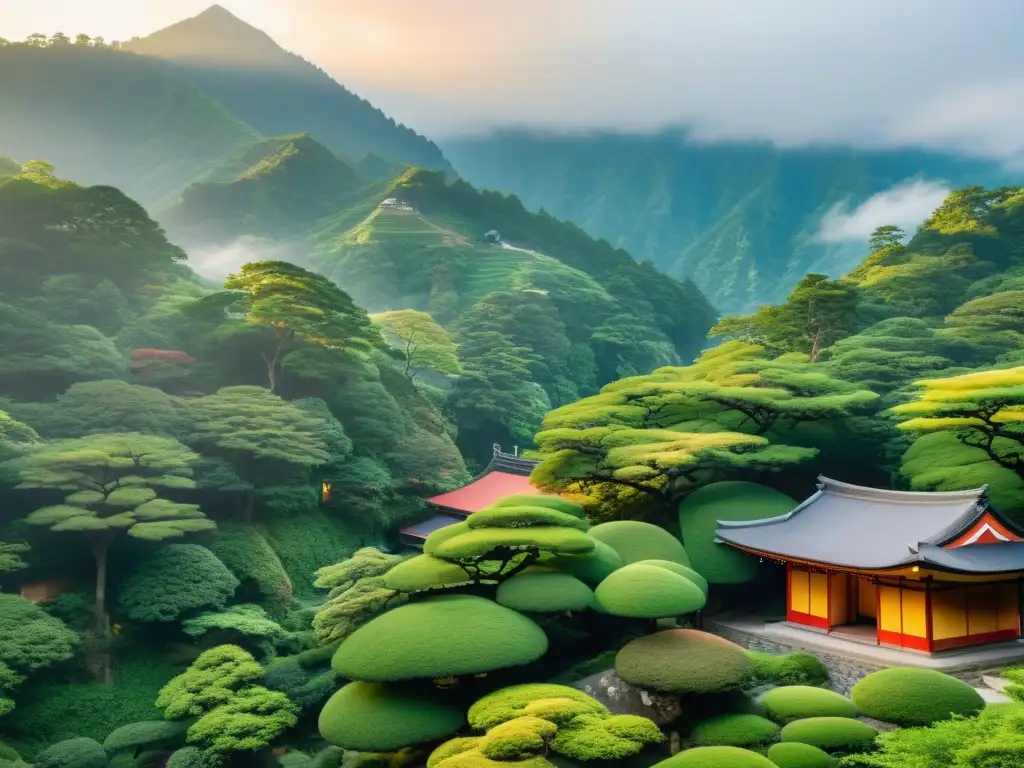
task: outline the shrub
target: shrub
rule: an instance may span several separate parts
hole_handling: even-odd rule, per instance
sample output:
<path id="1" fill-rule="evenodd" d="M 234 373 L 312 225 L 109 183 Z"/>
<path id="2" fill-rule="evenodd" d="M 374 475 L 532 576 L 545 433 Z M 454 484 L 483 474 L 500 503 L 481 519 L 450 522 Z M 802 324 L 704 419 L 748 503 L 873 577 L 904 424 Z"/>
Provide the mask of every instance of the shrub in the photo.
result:
<path id="1" fill-rule="evenodd" d="M 768 759 L 780 768 L 834 768 L 838 765 L 838 761 L 826 752 L 814 746 L 797 742 L 782 742 L 771 746 L 768 750 L 767 755 Z"/>
<path id="2" fill-rule="evenodd" d="M 367 682 L 352 682 L 338 690 L 325 705 L 319 716 L 320 736 L 333 745 L 351 750 L 375 752 L 393 751 L 410 745 L 431 741 L 455 733 L 466 721 L 461 709 L 412 689 Z"/>
<path id="3" fill-rule="evenodd" d="M 1004 734 L 999 738 L 973 745 L 958 754 L 958 765 L 964 768 L 1018 768 L 1024 764 L 1024 736 Z"/>
<path id="4" fill-rule="evenodd" d="M 588 531 L 588 535 L 612 547 L 619 555 L 624 566 L 643 560 L 667 560 L 687 566 L 691 565 L 687 552 L 680 541 L 669 532 L 655 525 L 640 521 L 625 520 L 605 523 L 595 526 Z"/>
<path id="5" fill-rule="evenodd" d="M 278 613 L 287 608 L 292 598 L 292 584 L 279 558 L 267 540 L 252 526 L 230 523 L 219 523 L 216 540 L 210 545 L 210 549 L 239 580 L 244 588 L 250 584 L 254 587 L 272 613 Z"/>
<path id="6" fill-rule="evenodd" d="M 586 519 L 586 513 L 580 505 L 558 496 L 535 494 L 515 494 L 503 498 L 493 504 L 492 507 L 510 507 L 527 506 L 548 508 L 580 519 Z"/>
<path id="7" fill-rule="evenodd" d="M 469 736 L 471 737 L 457 737 L 446 742 L 437 747 L 429 756 L 426 764 L 426 768 L 436 768 L 440 762 L 450 757 L 475 749 L 483 737 Z"/>
<path id="8" fill-rule="evenodd" d="M 732 746 L 709 746 L 690 749 L 681 752 L 665 760 L 655 764 L 652 768 L 777 768 L 774 763 L 758 753 Z"/>
<path id="9" fill-rule="evenodd" d="M 770 717 L 782 721 L 796 719 L 827 716 L 852 718 L 857 716 L 857 709 L 853 702 L 837 693 L 826 689 L 809 686 L 785 686 L 771 690 L 764 695 L 761 700 Z"/>
<path id="10" fill-rule="evenodd" d="M 467 521 L 470 529 L 489 527 L 508 528 L 521 526 L 528 521 L 529 525 L 563 526 L 585 531 L 590 527 L 587 519 L 546 507 L 529 505 L 518 506 L 493 506 L 479 511 L 470 516 Z"/>
<path id="11" fill-rule="evenodd" d="M 551 722 L 534 716 L 522 716 L 505 722 L 489 730 L 479 743 L 477 748 L 487 759 L 513 761 L 546 751 L 548 745 L 558 731 L 558 726 Z"/>
<path id="12" fill-rule="evenodd" d="M 776 740 L 780 729 L 776 724 L 762 717 L 752 714 L 724 714 L 702 722 L 694 728 L 691 737 L 698 746 L 732 746 L 743 747 L 767 744 Z"/>
<path id="13" fill-rule="evenodd" d="M 615 664 L 618 675 L 625 681 L 643 688 L 675 693 L 707 693 L 737 689 L 750 679 L 753 667 L 743 648 L 720 637 L 696 630 L 675 629 L 655 633 L 630 642 L 618 652 Z"/>
<path id="14" fill-rule="evenodd" d="M 552 749 L 563 756 L 580 761 L 603 760 L 621 760 L 639 753 L 645 746 L 663 741 L 664 735 L 653 722 L 646 718 L 634 715 L 615 715 L 608 717 L 600 715 L 579 715 L 559 727 L 552 743 Z"/>
<path id="15" fill-rule="evenodd" d="M 332 666 L 339 675 L 348 679 L 374 681 L 396 681 L 464 675 L 523 665 L 535 660 L 546 652 L 549 643 L 545 634 L 531 619 L 483 598 L 451 594 L 401 606 L 381 615 L 359 628 L 342 642 L 332 660 Z"/>
<path id="16" fill-rule="evenodd" d="M 174 748 L 183 745 L 188 724 L 163 720 L 155 720 L 132 723 L 116 729 L 107 736 L 102 745 L 109 753 L 146 748 Z"/>
<path id="17" fill-rule="evenodd" d="M 496 600 L 500 605 L 519 611 L 545 613 L 555 613 L 586 610 L 592 606 L 594 592 L 580 580 L 570 574 L 555 572 L 518 573 L 500 585 L 497 590 Z"/>
<path id="18" fill-rule="evenodd" d="M 165 768 L 210 768 L 200 749 L 192 746 L 188 746 L 178 750 L 173 753 L 168 760 Z"/>
<path id="19" fill-rule="evenodd" d="M 0 594 L 0 663 L 21 674 L 26 674 L 71 658 L 79 642 L 77 635 L 66 627 L 62 621 L 49 615 L 38 605 L 17 595 Z"/>
<path id="20" fill-rule="evenodd" d="M 118 589 L 118 603 L 121 612 L 135 621 L 148 622 L 171 622 L 192 611 L 222 609 L 239 585 L 239 581 L 209 549 L 195 544 L 169 544 L 156 551 L 127 577 Z"/>
<path id="21" fill-rule="evenodd" d="M 894 667 L 870 674 L 856 683 L 851 692 L 853 702 L 861 712 L 871 718 L 904 726 L 929 724 L 946 719 L 955 714 L 962 715 L 976 714 L 986 706 L 980 694 L 967 683 L 935 670 L 906 667 Z"/>
<path id="22" fill-rule="evenodd" d="M 700 573 L 693 569 L 675 562 L 664 560 L 644 560 L 634 564 L 637 565 L 649 565 L 664 568 L 686 578 L 698 586 L 706 596 L 709 590 L 709 584 Z"/>
<path id="23" fill-rule="evenodd" d="M 472 580 L 466 571 L 458 565 L 424 554 L 399 563 L 393 567 L 382 576 L 383 584 L 386 588 L 406 593 L 413 593 L 433 589 L 441 589 L 470 584 Z"/>
<path id="24" fill-rule="evenodd" d="M 613 572 L 622 566 L 622 559 L 616 551 L 603 541 L 595 540 L 594 549 L 585 555 L 568 555 L 551 559 L 545 563 L 558 570 L 575 576 L 588 584 L 596 585 Z"/>
<path id="25" fill-rule="evenodd" d="M 785 742 L 798 742 L 817 747 L 828 752 L 850 752 L 865 751 L 873 746 L 877 733 L 875 729 L 863 722 L 845 717 L 814 717 L 794 721 L 782 728 L 781 739 Z"/>
<path id="26" fill-rule="evenodd" d="M 756 651 L 748 651 L 748 656 L 753 664 L 755 680 L 760 683 L 774 683 L 780 685 L 819 685 L 828 681 L 829 675 L 826 665 L 813 655 L 803 652 L 795 652 L 783 655 L 779 655 Z"/>
<path id="27" fill-rule="evenodd" d="M 34 768 L 106 768 L 108 761 L 108 756 L 102 745 L 90 738 L 73 738 L 52 745 L 39 754 L 33 764 Z"/>
<path id="28" fill-rule="evenodd" d="M 797 502 L 784 494 L 756 483 L 737 481 L 725 481 L 704 486 L 686 497 L 678 508 L 682 537 L 686 541 L 691 562 L 687 563 L 713 584 L 733 584 L 751 581 L 756 575 L 757 560 L 751 556 L 727 546 L 715 543 L 718 521 L 727 520 L 746 521 L 763 519 L 785 514 L 797 506 Z"/>
<path id="29" fill-rule="evenodd" d="M 542 683 L 530 683 L 503 688 L 480 699 L 471 706 L 468 713 L 468 722 L 476 730 L 488 730 L 500 724 L 524 715 L 531 704 L 544 700 L 568 700 L 584 706 L 587 713 L 605 715 L 609 714 L 607 708 L 591 696 L 577 689 L 562 685 Z"/>
<path id="30" fill-rule="evenodd" d="M 645 619 L 666 618 L 695 612 L 704 607 L 707 598 L 699 586 L 685 577 L 659 566 L 636 563 L 619 568 L 599 584 L 594 594 L 599 609 L 616 616 Z"/>

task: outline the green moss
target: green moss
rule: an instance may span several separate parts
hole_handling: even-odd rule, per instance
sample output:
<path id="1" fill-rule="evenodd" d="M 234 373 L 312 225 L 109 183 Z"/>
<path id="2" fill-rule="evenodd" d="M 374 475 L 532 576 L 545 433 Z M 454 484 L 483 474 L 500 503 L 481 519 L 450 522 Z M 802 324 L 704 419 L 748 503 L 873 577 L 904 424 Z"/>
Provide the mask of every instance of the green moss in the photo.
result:
<path id="1" fill-rule="evenodd" d="M 558 526 L 531 526 L 522 528 L 494 528 L 472 529 L 448 539 L 433 547 L 430 553 L 438 557 L 453 559 L 470 559 L 482 557 L 498 547 L 521 548 L 536 548 L 558 555 L 573 555 L 584 554 L 594 549 L 594 542 L 588 535 L 577 529 Z"/>
<path id="2" fill-rule="evenodd" d="M 489 730 L 479 743 L 478 749 L 486 757 L 493 760 L 519 760 L 546 751 L 547 746 L 558 730 L 558 726 L 546 720 L 531 716 L 522 716 L 505 722 Z"/>
<path id="3" fill-rule="evenodd" d="M 817 747 L 827 752 L 836 752 L 840 753 L 864 751 L 871 748 L 874 744 L 877 733 L 875 729 L 861 721 L 843 717 L 814 717 L 794 721 L 783 727 L 781 733 L 781 740 L 785 742 L 797 742 Z"/>
<path id="4" fill-rule="evenodd" d="M 796 742 L 785 742 L 772 745 L 768 750 L 767 758 L 780 768 L 835 768 L 839 762 L 825 751 L 813 746 Z"/>
<path id="5" fill-rule="evenodd" d="M 625 520 L 605 523 L 595 526 L 588 531 L 588 535 L 611 546 L 619 554 L 624 566 L 643 560 L 667 560 L 687 566 L 691 565 L 687 552 L 678 539 L 667 531 L 655 525 L 639 521 Z"/>
<path id="6" fill-rule="evenodd" d="M 605 760 L 621 760 L 637 754 L 647 745 L 658 743 L 664 740 L 664 736 L 654 723 L 648 719 L 634 715 L 617 715 L 609 717 L 598 715 L 580 715 L 559 728 L 552 743 L 552 750 L 564 756 L 578 761 Z"/>
<path id="7" fill-rule="evenodd" d="M 498 761 L 489 759 L 478 750 L 472 749 L 451 756 L 437 763 L 437 768 L 557 768 L 553 763 L 542 757 L 536 756 L 516 761 Z"/>
<path id="8" fill-rule="evenodd" d="M 314 508 L 303 511 L 302 515 L 274 517 L 264 524 L 266 536 L 291 579 L 296 596 L 305 599 L 320 597 L 313 586 L 316 570 L 336 563 L 350 555 L 364 544 L 360 531 L 352 524 Z"/>
<path id="9" fill-rule="evenodd" d="M 636 563 L 618 569 L 601 582 L 595 591 L 595 600 L 605 612 L 618 616 L 647 619 L 673 617 L 695 612 L 703 608 L 706 601 L 706 595 L 696 583 L 668 569 L 654 565 Z"/>
<path id="10" fill-rule="evenodd" d="M 869 717 L 903 726 L 926 725 L 958 715 L 976 714 L 986 706 L 980 694 L 967 683 L 935 670 L 906 667 L 894 667 L 870 674 L 856 683 L 851 692 L 851 698 L 859 710 Z"/>
<path id="11" fill-rule="evenodd" d="M 437 747 L 429 756 L 426 764 L 427 768 L 436 768 L 440 762 L 450 757 L 475 749 L 483 737 L 471 736 L 469 737 L 457 737 L 446 742 Z"/>
<path id="12" fill-rule="evenodd" d="M 524 504 L 520 506 L 494 506 L 479 511 L 470 516 L 467 521 L 471 529 L 487 527 L 510 528 L 539 525 L 562 526 L 585 531 L 590 527 L 587 520 L 558 510 L 540 506 L 529 506 Z"/>
<path id="13" fill-rule="evenodd" d="M 728 481 L 711 484 L 699 489 L 684 499 L 679 508 L 680 528 L 691 562 L 687 563 L 700 573 L 712 584 L 733 584 L 751 581 L 756 575 L 756 559 L 726 545 L 715 543 L 715 532 L 719 521 L 727 520 L 746 521 L 763 519 L 785 514 L 798 505 L 793 499 L 773 489 L 755 483 L 736 481 Z"/>
<path id="14" fill-rule="evenodd" d="M 643 560 L 633 565 L 647 565 L 664 568 L 686 578 L 694 583 L 701 589 L 705 596 L 708 594 L 709 588 L 707 581 L 698 572 L 691 568 L 672 561 L 662 560 Z"/>
<path id="15" fill-rule="evenodd" d="M 547 613 L 558 613 L 566 611 L 582 611 L 591 607 L 593 599 L 593 592 L 586 584 L 569 574 L 554 572 L 546 573 L 521 573 L 504 582 L 498 587 L 496 599 L 499 604 L 517 611 Z"/>
<path id="16" fill-rule="evenodd" d="M 435 555 L 437 548 L 449 540 L 470 531 L 468 523 L 464 521 L 442 527 L 429 534 L 424 543 L 423 552 L 430 555 Z"/>
<path id="17" fill-rule="evenodd" d="M 218 525 L 217 538 L 209 547 L 242 583 L 242 590 L 251 589 L 260 595 L 265 606 L 275 614 L 287 608 L 292 599 L 293 591 L 291 581 L 280 559 L 270 544 L 255 527 L 236 523 L 222 523 Z"/>
<path id="18" fill-rule="evenodd" d="M 62 741 L 47 748 L 38 755 L 33 765 L 37 768 L 106 768 L 108 761 L 108 756 L 102 745 L 92 739 L 80 737 Z"/>
<path id="19" fill-rule="evenodd" d="M 570 555 L 552 558 L 544 563 L 556 569 L 573 575 L 590 585 L 596 585 L 613 572 L 622 566 L 622 559 L 614 549 L 602 541 L 596 539 L 594 549 L 585 555 Z"/>
<path id="20" fill-rule="evenodd" d="M 754 679 L 761 683 L 774 683 L 780 685 L 819 685 L 828 681 L 829 675 L 826 665 L 813 655 L 801 652 L 780 655 L 756 651 L 748 651 L 748 656 L 754 667 Z"/>
<path id="21" fill-rule="evenodd" d="M 681 752 L 668 759 L 655 764 L 652 768 L 777 768 L 774 763 L 758 753 L 737 747 L 725 746 L 710 746 L 708 747 L 698 747 Z"/>
<path id="22" fill-rule="evenodd" d="M 767 744 L 775 741 L 779 733 L 779 726 L 769 720 L 754 714 L 724 714 L 699 723 L 693 730 L 691 737 L 697 746 L 728 746 L 747 747 Z"/>
<path id="23" fill-rule="evenodd" d="M 408 689 L 376 683 L 352 682 L 337 691 L 325 705 L 319 716 L 319 730 L 322 737 L 331 744 L 350 750 L 376 752 L 392 751 L 411 745 L 432 741 L 456 732 L 466 721 L 461 709 L 436 698 Z"/>
<path id="24" fill-rule="evenodd" d="M 543 631 L 529 618 L 480 597 L 461 595 L 436 597 L 398 607 L 371 620 L 343 641 L 332 659 L 332 666 L 339 675 L 348 679 L 378 681 L 395 681 L 465 675 L 524 665 L 546 653 L 548 641 Z"/>
<path id="25" fill-rule="evenodd" d="M 595 699 L 579 690 L 568 686 L 543 683 L 530 683 L 503 688 L 480 699 L 470 707 L 468 714 L 469 725 L 478 730 L 488 730 L 504 722 L 524 715 L 530 705 L 543 700 L 569 700 L 585 706 L 591 714 L 609 715 L 607 708 Z"/>
<path id="26" fill-rule="evenodd" d="M 810 686 L 783 686 L 769 691 L 760 699 L 770 717 L 780 721 L 814 717 L 843 717 L 852 718 L 857 716 L 857 709 L 853 702 L 837 693 L 826 689 Z"/>
<path id="27" fill-rule="evenodd" d="M 707 693 L 738 689 L 751 678 L 753 667 L 743 648 L 722 638 L 702 631 L 686 629 L 674 629 L 659 632 L 634 640 L 622 648 L 617 655 L 615 665 L 618 675 L 625 681 L 643 688 L 676 693 Z"/>
<path id="28" fill-rule="evenodd" d="M 178 750 L 173 753 L 168 760 L 165 768 L 208 768 L 208 764 L 203 755 L 202 750 L 193 746 L 189 746 Z"/>
<path id="29" fill-rule="evenodd" d="M 406 593 L 412 593 L 434 589 L 440 589 L 468 584 L 472 581 L 465 570 L 457 565 L 429 555 L 420 555 L 399 563 L 383 575 L 384 587 Z"/>
<path id="30" fill-rule="evenodd" d="M 556 496 L 537 494 L 516 494 L 502 498 L 491 506 L 496 507 L 513 507 L 522 506 L 545 507 L 581 519 L 586 519 L 586 514 L 583 508 L 579 505 L 566 499 Z"/>

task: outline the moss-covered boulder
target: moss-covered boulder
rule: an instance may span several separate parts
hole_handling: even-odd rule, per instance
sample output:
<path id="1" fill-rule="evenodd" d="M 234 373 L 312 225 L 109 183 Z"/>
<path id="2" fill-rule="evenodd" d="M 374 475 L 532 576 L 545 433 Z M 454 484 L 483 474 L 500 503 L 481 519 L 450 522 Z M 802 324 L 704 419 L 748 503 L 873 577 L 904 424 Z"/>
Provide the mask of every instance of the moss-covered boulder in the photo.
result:
<path id="1" fill-rule="evenodd" d="M 530 683 L 503 688 L 480 699 L 471 706 L 468 713 L 469 724 L 476 730 L 488 730 L 506 721 L 529 714 L 548 719 L 540 707 L 531 709 L 532 705 L 553 701 L 560 702 L 574 702 L 582 708 L 575 714 L 588 714 L 609 715 L 608 709 L 594 698 L 579 690 L 568 686 L 546 683 Z"/>
<path id="2" fill-rule="evenodd" d="M 562 556 L 545 561 L 546 564 L 555 569 L 575 576 L 589 585 L 596 585 L 623 565 L 622 559 L 616 550 L 600 540 L 594 540 L 595 545 L 593 550 L 583 555 L 572 555 Z"/>
<path id="3" fill-rule="evenodd" d="M 535 660 L 546 652 L 549 643 L 543 630 L 527 617 L 484 598 L 464 595 L 443 595 L 404 605 L 382 614 L 358 629 L 341 643 L 332 659 L 332 668 L 342 677 L 352 680 L 386 682 L 467 675 L 523 665 Z"/>
<path id="4" fill-rule="evenodd" d="M 613 615 L 631 618 L 650 619 L 673 617 L 695 612 L 703 608 L 706 602 L 705 594 L 698 585 L 685 577 L 659 566 L 636 563 L 618 569 L 601 582 L 595 591 L 595 599 L 602 611 Z"/>
<path id="5" fill-rule="evenodd" d="M 691 565 L 687 552 L 680 541 L 668 531 L 655 525 L 639 521 L 626 520 L 603 523 L 595 526 L 588 531 L 588 535 L 612 547 L 619 554 L 624 566 L 643 560 L 666 560 L 689 566 Z"/>
<path id="6" fill-rule="evenodd" d="M 707 746 L 685 750 L 668 759 L 655 764 L 652 768 L 778 768 L 775 764 L 762 755 L 752 751 L 732 746 Z"/>
<path id="7" fill-rule="evenodd" d="M 688 564 L 700 573 L 712 584 L 732 584 L 750 582 L 756 575 L 757 559 L 726 545 L 715 543 L 718 521 L 746 521 L 764 519 L 785 514 L 797 506 L 797 502 L 783 493 L 756 483 L 737 481 L 726 481 L 711 484 L 697 490 L 684 499 L 679 508 L 680 527 L 690 560 Z"/>
<path id="8" fill-rule="evenodd" d="M 852 701 L 860 711 L 871 718 L 903 726 L 929 725 L 938 721 L 948 719 L 953 715 L 973 715 L 985 708 L 985 702 L 977 691 L 965 682 L 935 670 L 907 667 L 894 667 L 870 674 L 856 683 L 851 692 Z"/>
<path id="9" fill-rule="evenodd" d="M 328 743 L 350 750 L 370 752 L 387 752 L 415 744 L 433 741 L 458 731 L 466 721 L 462 709 L 434 696 L 402 687 L 369 682 L 353 682 L 344 686 L 333 695 L 321 711 L 318 723 L 320 734 Z"/>
<path id="10" fill-rule="evenodd" d="M 672 561 L 660 560 L 644 560 L 634 564 L 637 565 L 649 565 L 664 568 L 684 577 L 688 579 L 700 587 L 704 594 L 707 595 L 709 590 L 709 585 L 702 575 L 692 568 Z"/>
<path id="11" fill-rule="evenodd" d="M 794 652 L 787 654 L 773 654 L 757 651 L 748 651 L 748 656 L 754 666 L 754 677 L 758 683 L 773 683 L 779 685 L 821 685 L 829 680 L 828 668 L 820 659 L 808 653 L 802 652 Z"/>
<path id="12" fill-rule="evenodd" d="M 496 599 L 499 604 L 517 611 L 544 613 L 555 613 L 586 610 L 591 607 L 594 597 L 593 591 L 583 582 L 570 574 L 555 572 L 533 572 L 519 574 L 502 583 L 497 590 Z"/>
<path id="13" fill-rule="evenodd" d="M 106 768 L 108 761 L 108 754 L 101 744 L 92 739 L 81 737 L 59 742 L 48 747 L 39 754 L 33 764 L 34 768 Z"/>
<path id="14" fill-rule="evenodd" d="M 848 753 L 864 751 L 873 747 L 878 732 L 869 725 L 858 720 L 842 717 L 815 717 L 793 721 L 781 729 L 781 740 L 785 742 L 797 742 L 813 746 L 827 752 Z"/>
<path id="15" fill-rule="evenodd" d="M 836 768 L 839 764 L 838 759 L 818 748 L 810 745 L 796 742 L 784 742 L 771 745 L 767 752 L 767 757 L 779 768 Z"/>
<path id="16" fill-rule="evenodd" d="M 752 677 L 753 666 L 743 648 L 723 638 L 702 631 L 687 629 L 674 629 L 655 633 L 630 642 L 618 652 L 615 662 L 616 673 L 625 681 L 642 688 L 674 693 L 708 693 L 739 689 Z"/>
<path id="17" fill-rule="evenodd" d="M 429 555 L 420 555 L 398 563 L 382 576 L 385 588 L 407 593 L 412 593 L 456 587 L 473 583 L 466 570 L 455 564 Z"/>
<path id="18" fill-rule="evenodd" d="M 769 720 L 754 714 L 723 714 L 698 723 L 691 733 L 692 740 L 699 746 L 725 746 L 748 747 L 764 745 L 775 741 L 779 733 L 779 726 Z"/>
<path id="19" fill-rule="evenodd" d="M 769 691 L 761 697 L 761 702 L 769 716 L 778 721 L 784 721 L 814 717 L 843 717 L 852 718 L 857 716 L 857 709 L 853 702 L 842 695 L 826 689 L 810 686 L 783 686 Z"/>

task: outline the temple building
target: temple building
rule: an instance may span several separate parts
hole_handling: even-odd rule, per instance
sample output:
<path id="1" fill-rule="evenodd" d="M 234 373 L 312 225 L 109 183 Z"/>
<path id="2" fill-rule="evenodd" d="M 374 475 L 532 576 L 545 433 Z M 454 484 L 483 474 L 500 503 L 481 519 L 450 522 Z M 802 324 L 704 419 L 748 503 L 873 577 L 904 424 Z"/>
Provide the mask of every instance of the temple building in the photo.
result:
<path id="1" fill-rule="evenodd" d="M 492 458 L 488 466 L 466 486 L 427 499 L 426 503 L 437 512 L 434 516 L 422 522 L 403 528 L 400 533 L 402 542 L 410 546 L 421 547 L 429 534 L 442 527 L 465 520 L 472 513 L 486 508 L 506 496 L 521 494 L 539 494 L 539 490 L 529 483 L 529 475 L 539 462 L 502 452 L 500 446 L 494 444 Z"/>
<path id="2" fill-rule="evenodd" d="M 748 522 L 718 521 L 717 542 L 786 566 L 787 622 L 825 632 L 882 645 L 929 652 L 1016 639 L 1021 636 L 1020 585 L 1024 570 L 1024 532 L 998 513 L 988 502 L 985 488 L 952 492 L 906 492 L 866 488 L 819 476 L 818 491 L 786 515 Z"/>

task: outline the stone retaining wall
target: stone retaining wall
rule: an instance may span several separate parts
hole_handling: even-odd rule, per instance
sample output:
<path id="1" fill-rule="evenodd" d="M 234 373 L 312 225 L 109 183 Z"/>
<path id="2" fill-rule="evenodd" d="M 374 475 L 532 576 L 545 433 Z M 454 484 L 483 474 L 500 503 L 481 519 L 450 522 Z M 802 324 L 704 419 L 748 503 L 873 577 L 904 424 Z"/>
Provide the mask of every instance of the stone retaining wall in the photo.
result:
<path id="1" fill-rule="evenodd" d="M 786 654 L 796 651 L 808 652 L 820 659 L 828 669 L 830 677 L 829 687 L 840 694 L 848 695 L 854 684 L 867 675 L 885 668 L 885 665 L 868 663 L 862 660 L 825 652 L 815 649 L 806 649 L 771 641 L 757 635 L 710 621 L 705 621 L 705 630 L 729 640 L 748 649 L 779 654 Z M 945 673 L 963 680 L 973 686 L 982 686 L 982 675 L 985 670 L 980 666 L 967 666 L 963 668 L 941 670 Z"/>

